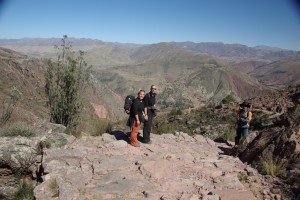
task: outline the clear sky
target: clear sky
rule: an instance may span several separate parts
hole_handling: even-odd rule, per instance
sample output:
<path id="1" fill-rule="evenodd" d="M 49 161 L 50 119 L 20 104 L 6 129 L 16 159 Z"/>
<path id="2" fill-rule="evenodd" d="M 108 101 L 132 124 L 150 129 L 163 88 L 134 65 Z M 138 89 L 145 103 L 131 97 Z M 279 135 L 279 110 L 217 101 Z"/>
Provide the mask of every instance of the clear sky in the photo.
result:
<path id="1" fill-rule="evenodd" d="M 241 43 L 249 46 L 264 45 L 296 50 L 300 50 L 300 11 L 295 1 L 285 0 L 78 0 L 0 0 L 0 39 L 14 39 L 28 37 L 62 37 L 65 33 L 70 37 L 90 38 L 103 40 L 108 42 L 141 43 L 145 44 L 150 43 L 177 41 Z"/>

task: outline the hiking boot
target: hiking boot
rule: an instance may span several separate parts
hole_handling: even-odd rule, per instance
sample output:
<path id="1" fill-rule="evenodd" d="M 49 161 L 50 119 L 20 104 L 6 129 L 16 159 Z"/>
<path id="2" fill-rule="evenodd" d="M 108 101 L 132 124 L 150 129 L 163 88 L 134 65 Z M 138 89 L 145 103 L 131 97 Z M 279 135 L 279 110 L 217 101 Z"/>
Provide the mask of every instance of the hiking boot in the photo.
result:
<path id="1" fill-rule="evenodd" d="M 135 147 L 140 147 L 140 144 L 138 143 L 134 144 L 130 144 Z"/>
<path id="2" fill-rule="evenodd" d="M 152 144 L 152 141 L 150 140 L 148 141 L 143 141 L 144 144 Z"/>

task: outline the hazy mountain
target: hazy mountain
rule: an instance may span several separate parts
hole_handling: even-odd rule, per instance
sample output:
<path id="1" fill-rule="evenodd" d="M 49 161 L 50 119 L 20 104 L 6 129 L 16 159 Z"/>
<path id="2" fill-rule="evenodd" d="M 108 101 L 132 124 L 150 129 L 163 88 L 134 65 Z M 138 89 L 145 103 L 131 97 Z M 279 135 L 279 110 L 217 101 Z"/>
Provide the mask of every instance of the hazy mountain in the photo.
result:
<path id="1" fill-rule="evenodd" d="M 262 83 L 269 86 L 275 87 L 285 87 L 289 85 L 293 85 L 300 84 L 300 58 L 296 58 L 292 59 L 289 59 L 277 61 L 257 68 L 249 74 L 255 77 Z"/>
<path id="2" fill-rule="evenodd" d="M 61 43 L 61 38 L 24 38 L 22 39 L 0 39 L 0 45 L 12 45 L 31 46 L 49 46 L 60 45 Z M 74 46 L 79 46 L 96 45 L 100 45 L 106 43 L 104 42 L 96 39 L 78 38 L 68 38 L 68 41 Z"/>
<path id="3" fill-rule="evenodd" d="M 113 91 L 124 96 L 131 93 L 135 93 L 141 88 L 149 88 L 152 83 L 158 86 L 160 95 L 159 100 L 163 107 L 171 107 L 175 106 L 184 107 L 190 107 L 197 106 L 209 102 L 218 102 L 228 95 L 231 94 L 238 97 L 244 98 L 254 96 L 263 92 L 266 89 L 262 87 L 257 82 L 248 76 L 233 69 L 226 61 L 207 55 L 184 50 L 169 43 L 160 43 L 158 44 L 148 45 L 133 50 L 129 57 L 137 64 L 131 64 L 124 66 L 119 66 L 97 71 L 96 76 L 100 83 L 104 84 Z"/>
<path id="4" fill-rule="evenodd" d="M 262 83 L 270 83 L 272 75 L 271 69 L 274 65 L 267 67 L 260 67 L 268 64 L 273 60 L 283 58 L 298 57 L 300 52 L 290 51 L 279 51 L 257 49 L 238 44 L 208 43 L 199 43 L 187 42 L 177 43 L 173 42 L 169 43 L 161 43 L 149 45 L 137 45 L 129 44 L 109 43 L 98 40 L 69 38 L 73 45 L 73 50 L 84 50 L 86 53 L 86 61 L 94 66 L 94 90 L 96 94 L 91 95 L 90 102 L 102 106 L 110 112 L 110 118 L 114 118 L 124 116 L 122 110 L 123 97 L 129 94 L 135 94 L 141 88 L 148 89 L 151 84 L 156 84 L 159 89 L 159 101 L 162 107 L 171 107 L 175 106 L 186 107 L 196 107 L 205 103 L 212 102 L 217 103 L 230 94 L 239 98 L 247 98 L 261 94 L 268 90 Z M 0 40 L 1 45 L 18 51 L 30 56 L 42 58 L 51 58 L 55 60 L 57 55 L 56 50 L 52 45 L 60 40 L 55 39 Z M 276 76 L 277 82 L 283 78 L 282 84 L 296 83 L 298 79 L 296 75 L 291 80 L 285 77 L 281 77 Z M 292 73 L 295 68 L 286 68 L 286 74 Z M 265 68 L 270 70 L 266 72 Z M 260 84 L 256 79 L 258 77 Z M 246 74 L 250 74 L 253 78 Z"/>
<path id="5" fill-rule="evenodd" d="M 260 46 L 255 46 L 252 48 L 257 49 L 265 50 L 274 51 L 287 51 L 287 49 L 284 49 L 276 47 L 272 47 L 264 45 L 258 45 Z"/>
<path id="6" fill-rule="evenodd" d="M 172 45 L 188 50 L 195 52 L 202 53 L 206 53 L 210 55 L 237 61 L 244 60 L 258 60 L 271 62 L 287 58 L 296 57 L 300 57 L 300 52 L 296 51 L 286 50 L 275 47 L 271 47 L 262 45 L 254 47 L 249 47 L 245 45 L 239 44 L 225 44 L 221 42 L 204 42 L 200 43 L 188 42 L 171 42 Z M 24 49 L 25 45 L 27 47 L 31 46 L 38 47 L 51 47 L 55 45 L 59 45 L 61 40 L 60 38 L 25 38 L 23 39 L 0 39 L 0 46 L 7 47 L 16 50 L 20 48 L 23 53 L 30 54 L 30 49 Z M 68 41 L 75 47 L 81 47 L 84 49 L 89 49 L 93 47 L 103 45 L 110 46 L 112 45 L 120 47 L 135 48 L 145 46 L 140 44 L 103 42 L 103 41 L 95 39 L 81 38 L 68 38 Z"/>
<path id="7" fill-rule="evenodd" d="M 219 42 L 218 43 L 214 42 L 199 43 L 187 42 L 173 42 L 172 44 L 182 48 L 196 52 L 205 53 L 219 57 L 237 61 L 242 60 L 252 60 L 269 61 L 269 62 L 283 59 L 288 58 L 296 57 L 300 57 L 300 51 L 282 50 L 274 51 L 274 49 L 271 50 L 266 48 L 252 48 L 245 45 L 237 44 L 226 44 Z"/>

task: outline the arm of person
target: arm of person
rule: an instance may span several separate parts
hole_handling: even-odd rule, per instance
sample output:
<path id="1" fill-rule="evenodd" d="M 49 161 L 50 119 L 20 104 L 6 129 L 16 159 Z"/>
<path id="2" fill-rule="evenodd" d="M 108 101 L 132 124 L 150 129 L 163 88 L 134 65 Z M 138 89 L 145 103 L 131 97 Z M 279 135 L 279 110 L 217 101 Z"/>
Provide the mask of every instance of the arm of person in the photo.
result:
<path id="1" fill-rule="evenodd" d="M 147 96 L 146 94 L 143 101 L 144 107 L 144 113 L 146 117 L 147 115 L 147 110 L 149 102 L 148 94 Z"/>
<path id="2" fill-rule="evenodd" d="M 135 114 L 135 119 L 137 123 L 137 125 L 140 125 L 141 124 L 139 120 L 138 114 Z"/>

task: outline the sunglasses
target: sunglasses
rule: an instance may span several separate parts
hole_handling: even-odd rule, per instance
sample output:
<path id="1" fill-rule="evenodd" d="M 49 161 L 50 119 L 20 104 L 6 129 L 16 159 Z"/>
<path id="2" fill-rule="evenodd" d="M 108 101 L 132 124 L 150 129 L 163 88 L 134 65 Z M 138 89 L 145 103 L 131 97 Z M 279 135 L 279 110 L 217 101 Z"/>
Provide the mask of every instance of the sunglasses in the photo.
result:
<path id="1" fill-rule="evenodd" d="M 152 88 L 150 89 L 156 90 L 156 88 Z"/>

